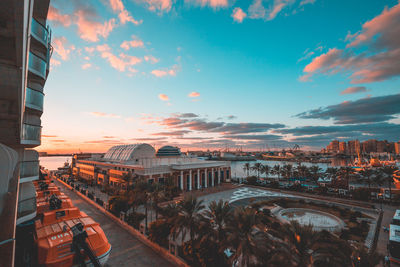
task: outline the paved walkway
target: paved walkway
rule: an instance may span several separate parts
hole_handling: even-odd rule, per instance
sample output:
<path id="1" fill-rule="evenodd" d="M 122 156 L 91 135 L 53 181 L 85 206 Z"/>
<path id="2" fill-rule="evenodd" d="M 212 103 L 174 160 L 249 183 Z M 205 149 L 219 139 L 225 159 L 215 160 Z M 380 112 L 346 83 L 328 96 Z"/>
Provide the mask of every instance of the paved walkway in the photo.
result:
<path id="1" fill-rule="evenodd" d="M 68 189 L 58 181 L 55 181 L 56 185 L 60 188 L 60 190 L 70 198 L 75 206 L 86 213 L 99 223 L 112 246 L 112 250 L 107 266 L 163 266 L 173 266 L 173 265 L 137 239 L 110 218 L 102 213 L 93 206 L 85 201 L 72 191 Z"/>

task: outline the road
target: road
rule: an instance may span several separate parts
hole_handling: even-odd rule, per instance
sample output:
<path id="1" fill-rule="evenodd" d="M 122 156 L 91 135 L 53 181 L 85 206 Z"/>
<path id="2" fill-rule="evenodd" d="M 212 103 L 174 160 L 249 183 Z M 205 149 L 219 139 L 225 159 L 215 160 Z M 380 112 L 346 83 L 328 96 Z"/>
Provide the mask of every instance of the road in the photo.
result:
<path id="1" fill-rule="evenodd" d="M 161 267 L 168 266 L 173 266 L 173 265 L 137 239 L 117 223 L 102 213 L 93 206 L 85 201 L 72 191 L 68 189 L 58 181 L 55 181 L 56 184 L 64 194 L 66 194 L 72 201 L 74 206 L 78 207 L 82 211 L 92 217 L 95 221 L 99 223 L 112 246 L 112 250 L 107 266 L 157 266 Z"/>

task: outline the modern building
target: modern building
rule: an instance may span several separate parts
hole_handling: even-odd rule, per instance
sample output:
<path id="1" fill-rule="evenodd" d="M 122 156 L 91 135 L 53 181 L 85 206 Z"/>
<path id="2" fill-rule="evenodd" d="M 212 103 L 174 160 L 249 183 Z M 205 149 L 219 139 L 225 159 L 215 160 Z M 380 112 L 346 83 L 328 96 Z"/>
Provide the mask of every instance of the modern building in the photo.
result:
<path id="1" fill-rule="evenodd" d="M 106 184 L 119 188 L 124 189 L 127 183 L 125 177 L 130 176 L 134 179 L 138 179 L 142 178 L 146 180 L 150 183 L 157 183 L 164 184 L 168 178 L 170 180 L 183 191 L 189 191 L 216 186 L 224 182 L 230 181 L 231 173 L 230 166 L 230 162 L 220 161 L 210 161 L 182 155 L 179 148 L 170 146 L 165 146 L 156 151 L 150 144 L 135 144 L 133 145 L 125 145 L 115 146 L 109 149 L 105 154 L 103 158 L 77 159 L 72 163 L 73 174 L 91 183 Z"/>
<path id="2" fill-rule="evenodd" d="M 399 155 L 400 153 L 400 142 L 395 142 L 394 145 L 395 154 Z"/>
<path id="3" fill-rule="evenodd" d="M 0 266 L 14 266 L 16 225 L 25 222 L 36 217 L 36 204 L 35 191 L 32 181 L 39 179 L 39 166 L 38 153 L 31 148 L 41 145 L 41 116 L 43 111 L 44 87 L 49 72 L 50 58 L 52 49 L 51 44 L 51 32 L 46 23 L 50 0 L 0 0 L 0 126 L 0 236 Z"/>

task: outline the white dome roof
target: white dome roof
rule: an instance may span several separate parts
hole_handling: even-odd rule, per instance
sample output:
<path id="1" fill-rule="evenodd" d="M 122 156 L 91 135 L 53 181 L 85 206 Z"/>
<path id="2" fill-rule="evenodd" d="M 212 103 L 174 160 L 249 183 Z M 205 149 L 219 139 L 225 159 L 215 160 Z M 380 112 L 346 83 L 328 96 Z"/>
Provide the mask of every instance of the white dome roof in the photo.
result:
<path id="1" fill-rule="evenodd" d="M 109 149 L 104 156 L 104 159 L 114 161 L 132 161 L 137 159 L 148 158 L 154 157 L 155 154 L 155 150 L 151 145 L 144 143 L 140 144 L 122 145 L 115 146 Z"/>

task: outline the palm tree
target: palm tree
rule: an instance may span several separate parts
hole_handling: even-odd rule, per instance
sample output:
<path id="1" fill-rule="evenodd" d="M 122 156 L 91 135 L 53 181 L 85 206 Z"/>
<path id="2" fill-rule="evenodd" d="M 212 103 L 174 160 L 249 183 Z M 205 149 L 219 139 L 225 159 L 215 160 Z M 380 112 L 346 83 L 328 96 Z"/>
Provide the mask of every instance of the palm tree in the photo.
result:
<path id="1" fill-rule="evenodd" d="M 271 168 L 270 166 L 266 164 L 267 165 L 263 165 L 262 171 L 265 175 L 267 179 L 268 175 L 269 174 L 271 173 Z"/>
<path id="2" fill-rule="evenodd" d="M 367 168 L 369 169 L 364 169 L 359 172 L 362 177 L 367 179 L 368 186 L 369 192 L 370 194 L 371 192 L 371 175 L 372 177 L 375 173 L 375 171 L 371 169 Z"/>
<path id="3" fill-rule="evenodd" d="M 205 217 L 210 220 L 212 228 L 214 231 L 214 236 L 216 237 L 216 241 L 219 242 L 225 240 L 225 227 L 228 221 L 231 219 L 232 213 L 231 207 L 228 202 L 225 202 L 222 200 L 217 201 L 219 202 L 213 201 L 209 204 L 208 208 L 209 209 L 204 212 Z"/>
<path id="4" fill-rule="evenodd" d="M 279 164 L 275 165 L 274 165 L 273 169 L 273 173 L 277 175 L 278 175 L 278 181 L 280 178 L 281 172 L 281 168 Z"/>
<path id="5" fill-rule="evenodd" d="M 261 163 L 257 162 L 258 163 L 255 163 L 252 167 L 253 170 L 257 172 L 257 178 L 260 178 L 260 171 L 262 170 L 263 166 Z"/>
<path id="6" fill-rule="evenodd" d="M 392 190 L 391 190 L 393 182 L 393 176 L 394 172 L 398 170 L 399 169 L 393 166 L 386 166 L 380 169 L 380 170 L 383 175 L 384 181 L 386 181 L 388 183 L 389 191 L 389 200 L 391 204 L 392 196 Z"/>
<path id="7" fill-rule="evenodd" d="M 243 167 L 243 170 L 247 173 L 247 177 L 249 177 L 249 172 L 251 168 L 250 165 L 250 163 L 246 162 Z"/>
<path id="8" fill-rule="evenodd" d="M 232 265 L 236 262 L 240 262 L 239 266 L 249 266 L 251 258 L 255 257 L 257 249 L 256 234 L 262 227 L 257 227 L 260 223 L 261 215 L 254 209 L 248 207 L 246 208 L 240 207 L 234 210 L 234 214 L 232 219 L 227 227 L 228 235 L 227 240 L 229 245 L 233 247 L 234 253 L 230 260 Z"/>
<path id="9" fill-rule="evenodd" d="M 343 177 L 346 182 L 346 186 L 348 190 L 349 183 L 349 179 L 350 180 L 354 173 L 354 169 L 350 167 L 346 166 L 347 167 L 341 167 L 339 170 L 339 172 L 342 179 Z"/>
<path id="10" fill-rule="evenodd" d="M 204 209 L 203 200 L 198 201 L 197 198 L 191 195 L 187 195 L 183 201 L 178 204 L 178 209 L 179 211 L 177 215 L 173 220 L 174 225 L 171 231 L 175 239 L 177 234 L 181 234 L 182 242 L 182 246 L 184 243 L 184 238 L 188 232 L 190 239 L 189 241 L 192 249 L 192 257 L 194 258 L 193 242 L 195 238 L 196 230 L 200 221 L 202 220 L 201 211 Z"/>
<path id="11" fill-rule="evenodd" d="M 311 176 L 313 180 L 316 184 L 317 186 L 318 184 L 318 180 L 320 177 L 322 173 L 322 170 L 319 166 L 315 165 L 311 167 L 310 166 L 310 170 Z"/>
<path id="12" fill-rule="evenodd" d="M 334 167 L 328 167 L 325 172 L 326 175 L 330 178 L 332 179 L 330 180 L 335 180 L 338 172 L 338 169 Z"/>

